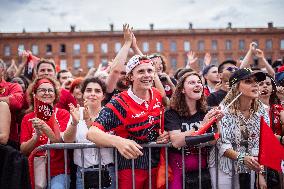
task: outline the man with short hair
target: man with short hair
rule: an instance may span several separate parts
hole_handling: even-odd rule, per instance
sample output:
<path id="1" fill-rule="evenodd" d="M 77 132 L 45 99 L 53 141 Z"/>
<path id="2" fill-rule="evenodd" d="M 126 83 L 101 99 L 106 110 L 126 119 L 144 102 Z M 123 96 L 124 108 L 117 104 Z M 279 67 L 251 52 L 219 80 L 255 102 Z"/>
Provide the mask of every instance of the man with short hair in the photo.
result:
<path id="1" fill-rule="evenodd" d="M 223 62 L 218 66 L 218 71 L 219 77 L 221 81 L 221 86 L 219 90 L 210 94 L 207 98 L 207 102 L 209 106 L 213 107 L 214 106 L 218 106 L 220 103 L 224 98 L 226 96 L 229 89 L 229 80 L 230 76 L 234 73 L 234 71 L 238 70 L 238 66 L 237 68 L 236 63 L 237 65 L 236 61 L 232 60 L 228 60 Z"/>
<path id="2" fill-rule="evenodd" d="M 55 64 L 53 60 L 43 59 L 41 59 L 38 63 L 36 67 L 36 73 L 37 77 L 43 77 L 47 76 L 56 79 L 56 73 Z M 67 110 L 68 111 L 70 110 L 69 105 L 71 103 L 76 106 L 77 104 L 76 100 L 71 93 L 67 90 L 63 88 L 61 88 L 60 93 L 60 97 L 59 101 L 56 105 L 56 107 Z"/>
<path id="3" fill-rule="evenodd" d="M 216 86 L 220 81 L 220 79 L 218 73 L 218 69 L 216 65 L 210 65 L 206 67 L 205 67 L 202 73 L 203 76 L 205 80 L 205 87 L 204 92 L 207 97 L 208 95 L 209 97 L 210 93 L 215 92 L 215 88 Z"/>
<path id="4" fill-rule="evenodd" d="M 118 167 L 119 171 L 118 184 L 118 188 L 128 189 L 132 188 L 132 182 L 131 159 L 135 159 L 135 184 L 137 189 L 142 189 L 146 186 L 148 186 L 149 177 L 148 173 L 149 159 L 149 150 L 141 148 L 140 144 L 151 142 L 166 143 L 169 141 L 169 136 L 166 132 L 162 134 L 160 132 L 160 114 L 163 107 L 162 100 L 162 96 L 156 88 L 152 87 L 155 74 L 155 69 L 151 60 L 146 57 L 138 55 L 134 55 L 129 61 L 126 66 L 126 72 L 129 79 L 130 87 L 127 91 L 122 92 L 116 96 L 103 108 L 87 134 L 87 138 L 99 146 L 113 147 L 117 148 L 120 153 L 118 156 Z M 156 170 L 159 160 L 159 149 L 155 148 L 151 148 L 152 152 L 152 189 L 156 188 Z M 115 135 L 106 134 L 106 132 L 114 131 Z"/>
<path id="5" fill-rule="evenodd" d="M 17 83 L 13 83 L 7 82 L 4 80 L 4 76 L 6 71 L 6 64 L 2 61 L 0 61 L 0 118 L 1 122 L 0 127 L 0 144 L 7 144 L 7 143 L 11 146 L 17 149 L 19 148 L 19 132 L 18 125 L 16 121 L 16 119 L 17 111 L 21 110 L 21 109 L 23 105 L 24 95 L 21 86 Z"/>
<path id="6" fill-rule="evenodd" d="M 73 77 L 71 72 L 67 70 L 60 70 L 57 74 L 57 79 L 60 83 L 61 87 L 66 89 L 69 90 L 71 86 L 72 80 L 73 82 Z"/>

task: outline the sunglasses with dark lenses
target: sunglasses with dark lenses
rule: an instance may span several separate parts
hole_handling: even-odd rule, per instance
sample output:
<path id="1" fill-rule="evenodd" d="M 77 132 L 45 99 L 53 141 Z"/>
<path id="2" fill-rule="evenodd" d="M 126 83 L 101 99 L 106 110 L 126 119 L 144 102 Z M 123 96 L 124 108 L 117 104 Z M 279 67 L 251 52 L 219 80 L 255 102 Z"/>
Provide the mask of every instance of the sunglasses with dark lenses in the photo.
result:
<path id="1" fill-rule="evenodd" d="M 225 70 L 228 70 L 230 72 L 234 72 L 240 69 L 237 67 L 229 67 Z"/>

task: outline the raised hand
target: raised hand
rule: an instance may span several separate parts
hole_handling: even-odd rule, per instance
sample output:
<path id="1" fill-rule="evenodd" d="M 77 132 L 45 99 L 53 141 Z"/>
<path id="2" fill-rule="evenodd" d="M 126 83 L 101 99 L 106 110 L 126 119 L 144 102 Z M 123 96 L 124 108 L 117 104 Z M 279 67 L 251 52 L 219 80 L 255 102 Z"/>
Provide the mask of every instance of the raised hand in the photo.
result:
<path id="1" fill-rule="evenodd" d="M 259 49 L 256 49 L 255 52 L 255 56 L 259 58 L 264 59 L 265 57 L 263 51 Z"/>
<path id="2" fill-rule="evenodd" d="M 187 53 L 188 63 L 190 65 L 196 63 L 198 59 L 199 58 L 195 56 L 195 52 L 194 51 L 190 51 Z"/>
<path id="3" fill-rule="evenodd" d="M 205 66 L 209 66 L 211 62 L 211 57 L 210 53 L 206 53 L 204 57 L 204 62 Z"/>
<path id="4" fill-rule="evenodd" d="M 124 40 L 126 42 L 132 43 L 133 38 L 133 34 L 132 29 L 134 28 L 130 28 L 129 24 L 124 24 L 123 26 Z"/>
<path id="5" fill-rule="evenodd" d="M 76 107 L 71 103 L 69 104 L 70 112 L 70 113 L 72 117 L 74 123 L 77 124 L 79 122 L 80 118 L 80 113 L 79 109 L 80 107 L 79 103 Z"/>
<path id="6" fill-rule="evenodd" d="M 255 52 L 257 45 L 257 43 L 255 42 L 251 42 L 249 46 L 249 50 L 253 51 L 254 52 Z"/>

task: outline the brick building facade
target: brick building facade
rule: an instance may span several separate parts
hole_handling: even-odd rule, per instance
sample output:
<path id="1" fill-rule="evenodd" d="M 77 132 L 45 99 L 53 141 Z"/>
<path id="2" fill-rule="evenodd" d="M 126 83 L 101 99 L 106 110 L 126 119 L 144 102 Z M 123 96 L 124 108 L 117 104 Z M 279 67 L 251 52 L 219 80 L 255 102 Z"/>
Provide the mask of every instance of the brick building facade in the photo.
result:
<path id="1" fill-rule="evenodd" d="M 227 59 L 238 59 L 244 57 L 250 42 L 255 40 L 258 44 L 258 48 L 264 50 L 266 56 L 270 62 L 280 58 L 284 57 L 284 28 L 274 27 L 272 23 L 268 23 L 268 28 L 232 28 L 230 23 L 227 28 L 219 29 L 192 29 L 192 26 L 188 29 L 172 30 L 155 30 L 152 25 L 150 30 L 142 30 L 134 31 L 139 46 L 142 52 L 146 54 L 157 52 L 165 55 L 168 61 L 168 68 L 172 71 L 185 65 L 186 61 L 186 53 L 190 50 L 195 51 L 199 58 L 199 62 L 201 66 L 206 52 L 211 53 L 213 63 L 217 64 Z M 112 26 L 110 31 L 76 32 L 74 28 L 69 32 L 48 32 L 30 33 L 26 32 L 18 33 L 0 33 L 0 58 L 9 63 L 12 58 L 16 60 L 20 64 L 21 59 L 18 55 L 18 49 L 22 49 L 31 50 L 37 57 L 53 58 L 58 65 L 63 69 L 69 69 L 76 73 L 78 68 L 82 68 L 84 73 L 93 66 L 97 67 L 99 63 L 107 64 L 108 61 L 114 58 L 116 54 L 123 44 L 123 35 L 122 31 L 114 31 Z"/>

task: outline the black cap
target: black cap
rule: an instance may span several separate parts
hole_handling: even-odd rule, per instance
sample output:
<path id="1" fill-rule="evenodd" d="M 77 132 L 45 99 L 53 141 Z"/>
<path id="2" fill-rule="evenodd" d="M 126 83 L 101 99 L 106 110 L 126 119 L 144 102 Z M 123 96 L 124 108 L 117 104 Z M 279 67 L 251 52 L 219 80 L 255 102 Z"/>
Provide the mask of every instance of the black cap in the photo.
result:
<path id="1" fill-rule="evenodd" d="M 257 81 L 259 82 L 264 80 L 266 79 L 266 75 L 262 72 L 253 72 L 251 69 L 247 68 L 243 68 L 241 69 L 240 69 L 234 72 L 231 76 L 229 80 L 229 83 L 230 87 L 239 82 L 242 80 L 244 80 L 252 76 L 255 76 Z"/>

